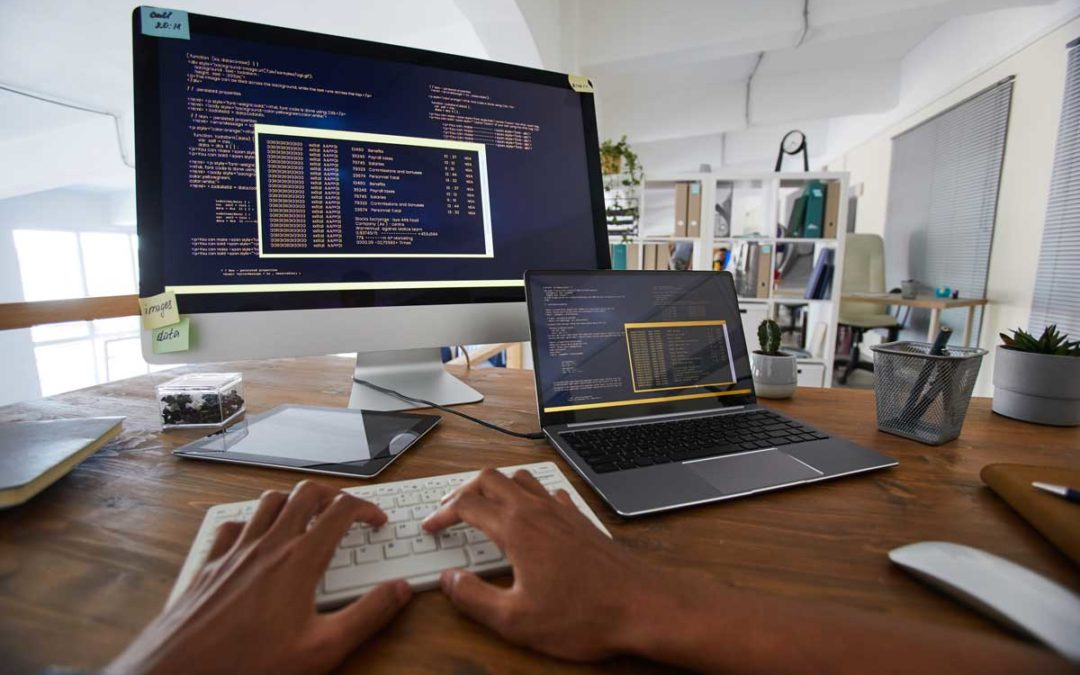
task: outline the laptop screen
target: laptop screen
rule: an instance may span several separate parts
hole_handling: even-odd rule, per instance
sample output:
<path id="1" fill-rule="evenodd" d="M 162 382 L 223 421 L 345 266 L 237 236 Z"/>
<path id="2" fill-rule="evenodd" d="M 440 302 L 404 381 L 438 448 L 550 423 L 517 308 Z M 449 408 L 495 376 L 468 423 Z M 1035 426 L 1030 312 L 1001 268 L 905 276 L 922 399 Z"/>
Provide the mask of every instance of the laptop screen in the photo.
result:
<path id="1" fill-rule="evenodd" d="M 528 272 L 526 282 L 540 418 L 544 425 L 711 409 L 754 402 L 748 353 L 731 274 L 719 272 L 676 272 L 602 271 L 598 272 Z"/>

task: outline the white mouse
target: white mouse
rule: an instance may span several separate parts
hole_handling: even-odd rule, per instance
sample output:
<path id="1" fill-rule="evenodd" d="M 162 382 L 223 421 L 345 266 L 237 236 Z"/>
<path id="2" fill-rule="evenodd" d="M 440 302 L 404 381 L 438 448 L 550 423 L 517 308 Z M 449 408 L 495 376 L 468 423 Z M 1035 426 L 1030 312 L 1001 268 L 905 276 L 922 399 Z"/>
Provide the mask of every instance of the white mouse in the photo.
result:
<path id="1" fill-rule="evenodd" d="M 972 547 L 946 542 L 926 541 L 899 547 L 889 552 L 889 559 L 923 581 L 1000 621 L 1042 642 L 1074 663 L 1080 663 L 1080 597 L 1064 587 L 1018 564 Z"/>

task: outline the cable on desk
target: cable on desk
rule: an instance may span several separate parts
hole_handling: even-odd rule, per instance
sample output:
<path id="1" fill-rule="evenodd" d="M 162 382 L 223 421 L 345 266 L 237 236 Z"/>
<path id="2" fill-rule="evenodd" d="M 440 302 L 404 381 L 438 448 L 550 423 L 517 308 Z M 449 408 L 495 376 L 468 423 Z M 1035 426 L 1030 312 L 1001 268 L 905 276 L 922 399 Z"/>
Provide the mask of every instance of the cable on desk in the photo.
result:
<path id="1" fill-rule="evenodd" d="M 515 437 L 531 440 L 543 440 L 546 436 L 541 432 L 524 433 L 512 431 L 445 406 L 430 401 L 409 396 L 362 379 L 354 377 L 353 382 L 409 403 L 417 403 L 458 416 L 495 431 Z"/>

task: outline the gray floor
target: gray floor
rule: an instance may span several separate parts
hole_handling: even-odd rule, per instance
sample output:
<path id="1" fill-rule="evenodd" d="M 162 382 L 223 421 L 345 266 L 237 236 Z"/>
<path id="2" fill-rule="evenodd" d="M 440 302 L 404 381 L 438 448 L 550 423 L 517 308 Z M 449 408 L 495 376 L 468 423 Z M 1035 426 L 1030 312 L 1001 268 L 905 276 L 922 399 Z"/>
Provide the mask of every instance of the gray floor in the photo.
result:
<path id="1" fill-rule="evenodd" d="M 871 372 L 859 369 L 856 369 L 849 378 L 846 385 L 839 384 L 839 375 L 842 371 L 843 367 L 839 365 L 834 373 L 833 382 L 833 387 L 838 387 L 854 389 L 873 389 L 874 385 L 874 376 Z"/>

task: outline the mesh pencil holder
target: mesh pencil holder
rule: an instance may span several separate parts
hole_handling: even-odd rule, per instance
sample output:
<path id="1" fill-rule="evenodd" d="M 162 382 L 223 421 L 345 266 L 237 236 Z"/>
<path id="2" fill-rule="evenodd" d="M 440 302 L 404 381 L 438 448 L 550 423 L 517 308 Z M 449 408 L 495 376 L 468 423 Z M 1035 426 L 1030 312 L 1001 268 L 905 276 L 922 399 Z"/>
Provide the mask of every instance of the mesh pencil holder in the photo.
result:
<path id="1" fill-rule="evenodd" d="M 877 421 L 879 430 L 933 445 L 939 445 L 959 437 L 982 358 L 988 351 L 977 348 L 949 347 L 944 355 L 931 355 L 929 343 L 902 341 L 873 346 Z"/>

